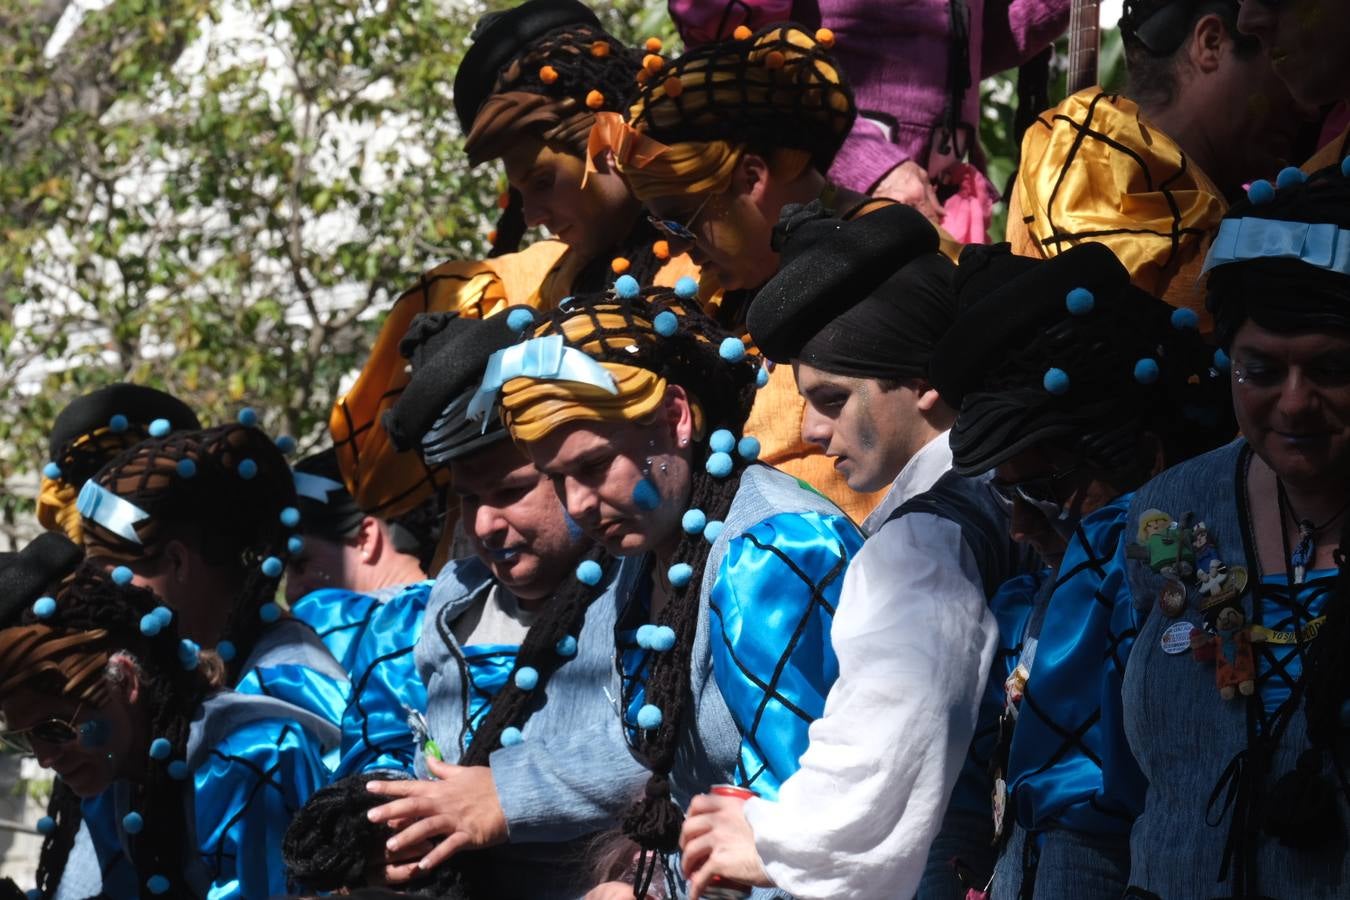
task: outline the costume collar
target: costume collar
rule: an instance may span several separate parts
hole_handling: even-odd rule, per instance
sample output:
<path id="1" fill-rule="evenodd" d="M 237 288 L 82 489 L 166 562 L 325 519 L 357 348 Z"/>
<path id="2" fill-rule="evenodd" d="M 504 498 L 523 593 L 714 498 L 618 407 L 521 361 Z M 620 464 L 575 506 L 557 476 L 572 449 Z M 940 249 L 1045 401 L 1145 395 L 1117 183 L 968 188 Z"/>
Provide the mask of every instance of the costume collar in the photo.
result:
<path id="1" fill-rule="evenodd" d="M 860 529 L 869 538 L 887 521 L 895 510 L 912 498 L 928 491 L 951 468 L 953 459 L 949 444 L 949 431 L 945 431 L 931 440 L 908 461 L 894 480 L 887 493 L 875 510 L 863 522 Z"/>

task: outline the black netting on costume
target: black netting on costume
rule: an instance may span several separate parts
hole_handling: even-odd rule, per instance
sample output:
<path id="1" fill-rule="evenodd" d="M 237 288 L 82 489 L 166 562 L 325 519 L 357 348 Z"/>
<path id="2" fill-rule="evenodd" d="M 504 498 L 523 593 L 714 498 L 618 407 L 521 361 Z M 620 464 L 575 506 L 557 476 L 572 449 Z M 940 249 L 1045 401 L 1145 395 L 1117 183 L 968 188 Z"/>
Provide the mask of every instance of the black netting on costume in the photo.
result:
<path id="1" fill-rule="evenodd" d="M 664 143 L 723 141 L 746 145 L 760 153 L 783 147 L 809 151 L 818 170 L 826 171 L 856 119 L 856 104 L 841 67 L 825 46 L 798 24 L 771 25 L 743 40 L 732 39 L 701 46 L 673 60 L 661 71 L 645 80 L 629 113 L 630 125 Z"/>
<path id="2" fill-rule="evenodd" d="M 521 91 L 575 102 L 579 111 L 623 111 L 636 92 L 636 76 L 642 67 L 642 52 L 626 46 L 604 30 L 588 24 L 577 23 L 563 26 L 547 33 L 532 44 L 529 49 L 505 66 L 498 76 L 494 93 Z M 604 100 L 601 106 L 588 106 L 586 100 L 591 91 L 598 91 Z M 582 133 L 576 151 L 584 154 L 587 135 Z"/>

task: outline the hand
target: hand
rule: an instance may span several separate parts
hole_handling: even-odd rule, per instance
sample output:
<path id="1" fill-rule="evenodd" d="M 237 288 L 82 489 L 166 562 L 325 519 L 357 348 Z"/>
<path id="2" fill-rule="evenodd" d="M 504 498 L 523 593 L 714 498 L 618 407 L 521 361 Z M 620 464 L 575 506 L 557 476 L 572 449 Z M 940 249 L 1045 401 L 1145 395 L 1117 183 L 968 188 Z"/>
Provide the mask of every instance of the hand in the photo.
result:
<path id="1" fill-rule="evenodd" d="M 691 801 L 680 839 L 682 869 L 689 882 L 689 900 L 699 900 L 712 877 L 718 876 L 757 886 L 773 887 L 755 847 L 753 832 L 744 814 L 744 801 L 739 798 L 700 794 Z"/>
<path id="2" fill-rule="evenodd" d="M 612 881 L 603 883 L 593 888 L 584 896 L 583 900 L 635 900 L 632 884 L 618 881 Z"/>
<path id="3" fill-rule="evenodd" d="M 482 848 L 504 843 L 508 838 L 507 824 L 497 794 L 490 767 L 457 767 L 429 757 L 425 760 L 429 770 L 439 781 L 411 780 L 373 781 L 366 786 L 372 793 L 399 798 L 370 810 L 367 817 L 373 822 L 389 824 L 396 832 L 386 843 L 386 861 L 385 878 L 391 883 L 400 883 L 434 868 L 461 850 Z M 411 848 L 433 841 L 443 838 L 415 863 L 406 863 L 406 856 Z"/>
<path id="4" fill-rule="evenodd" d="M 941 224 L 945 212 L 926 171 L 911 159 L 898 165 L 883 176 L 871 192 L 871 196 L 888 198 L 913 207 L 935 224 Z"/>

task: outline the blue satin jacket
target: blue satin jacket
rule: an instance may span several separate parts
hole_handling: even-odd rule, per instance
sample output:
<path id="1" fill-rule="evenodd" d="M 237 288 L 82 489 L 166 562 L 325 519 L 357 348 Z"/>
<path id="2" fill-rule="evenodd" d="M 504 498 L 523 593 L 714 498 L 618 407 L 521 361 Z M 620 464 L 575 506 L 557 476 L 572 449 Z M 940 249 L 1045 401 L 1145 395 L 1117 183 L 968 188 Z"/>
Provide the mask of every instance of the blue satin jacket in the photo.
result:
<path id="1" fill-rule="evenodd" d="M 379 608 L 390 598 L 391 594 L 375 595 L 359 593 L 339 588 L 325 588 L 310 592 L 291 605 L 290 612 L 296 618 L 310 626 L 345 671 L 351 672 L 359 645 L 370 627 L 371 620 Z"/>

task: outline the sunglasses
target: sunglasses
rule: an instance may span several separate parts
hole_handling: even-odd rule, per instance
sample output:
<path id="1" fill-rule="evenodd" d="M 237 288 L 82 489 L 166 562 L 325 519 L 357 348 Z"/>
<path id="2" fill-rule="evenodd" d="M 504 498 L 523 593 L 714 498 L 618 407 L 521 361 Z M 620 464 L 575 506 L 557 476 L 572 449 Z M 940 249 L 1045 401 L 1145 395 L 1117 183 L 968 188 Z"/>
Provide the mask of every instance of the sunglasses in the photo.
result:
<path id="1" fill-rule="evenodd" d="M 27 728 L 21 729 L 0 731 L 0 744 L 22 753 L 31 755 L 33 751 L 33 740 L 48 745 L 60 745 L 75 741 L 94 730 L 96 726 L 91 722 L 75 724 L 83 707 L 78 707 L 70 720 L 53 717 L 41 721 Z"/>
<path id="2" fill-rule="evenodd" d="M 688 219 L 686 225 L 671 219 L 664 219 L 648 214 L 647 219 L 652 227 L 670 239 L 686 243 L 694 243 L 697 237 L 692 230 L 702 212 L 714 195 L 709 193 Z"/>
<path id="3" fill-rule="evenodd" d="M 996 478 L 988 482 L 990 489 L 1006 510 L 1011 511 L 1016 502 L 1026 503 L 1052 521 L 1057 521 L 1065 515 L 1064 483 L 1078 472 L 1078 468 L 1074 467 L 1063 471 L 1027 479 L 1013 483 L 1003 482 Z"/>

